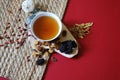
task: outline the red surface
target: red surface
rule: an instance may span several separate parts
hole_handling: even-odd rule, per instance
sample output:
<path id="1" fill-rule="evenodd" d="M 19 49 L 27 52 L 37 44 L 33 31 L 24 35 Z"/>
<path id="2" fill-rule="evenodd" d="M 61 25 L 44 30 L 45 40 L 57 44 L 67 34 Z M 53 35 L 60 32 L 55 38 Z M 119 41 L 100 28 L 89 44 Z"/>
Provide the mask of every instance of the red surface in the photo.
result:
<path id="1" fill-rule="evenodd" d="M 9 79 L 2 77 L 0 77 L 0 80 L 9 80 Z"/>
<path id="2" fill-rule="evenodd" d="M 59 61 L 55 62 L 50 61 L 44 77 L 44 80 L 120 80 L 120 30 L 119 32 L 120 28 L 120 0 L 69 0 L 68 7 L 66 8 L 66 12 L 63 21 L 63 23 L 69 27 L 74 24 L 76 23 L 89 22 L 89 21 L 94 22 L 94 26 L 92 27 L 91 32 L 86 38 L 82 39 L 78 39 L 78 41 L 82 48 L 80 50 L 79 54 L 76 58 L 70 59 L 64 57 L 58 54 L 54 54 L 51 56 L 55 56 L 58 60 Z"/>

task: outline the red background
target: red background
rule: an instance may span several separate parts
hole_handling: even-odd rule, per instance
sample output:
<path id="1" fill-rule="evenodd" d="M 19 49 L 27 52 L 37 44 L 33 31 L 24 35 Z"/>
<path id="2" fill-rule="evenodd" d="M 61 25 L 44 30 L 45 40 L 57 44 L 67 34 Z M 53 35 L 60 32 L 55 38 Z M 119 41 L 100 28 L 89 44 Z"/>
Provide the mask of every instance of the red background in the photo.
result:
<path id="1" fill-rule="evenodd" d="M 52 56 L 56 57 L 58 60 L 57 62 L 53 62 L 50 60 L 45 74 L 43 79 L 46 80 L 120 80 L 120 30 L 119 32 L 120 28 L 120 0 L 69 0 L 68 6 L 67 6 L 65 14 L 63 19 L 63 23 L 69 27 L 74 24 L 76 23 L 89 22 L 94 22 L 94 26 L 92 26 L 90 34 L 85 38 L 83 39 L 77 39 L 82 48 L 81 48 L 78 56 L 74 58 L 70 59 L 64 57 L 58 54 L 53 54 Z"/>
<path id="2" fill-rule="evenodd" d="M 53 62 L 50 60 L 43 78 L 45 80 L 120 80 L 120 30 L 120 15 L 120 0 L 69 0 L 63 20 L 62 20 L 64 24 L 68 27 L 76 23 L 89 22 L 94 22 L 94 24 L 91 29 L 91 31 L 89 35 L 83 39 L 77 39 L 78 43 L 81 45 L 81 49 L 79 51 L 79 55 L 77 55 L 77 57 L 70 59 L 64 57 L 58 54 L 53 54 L 52 56 L 56 57 L 58 61 L 57 62 Z"/>

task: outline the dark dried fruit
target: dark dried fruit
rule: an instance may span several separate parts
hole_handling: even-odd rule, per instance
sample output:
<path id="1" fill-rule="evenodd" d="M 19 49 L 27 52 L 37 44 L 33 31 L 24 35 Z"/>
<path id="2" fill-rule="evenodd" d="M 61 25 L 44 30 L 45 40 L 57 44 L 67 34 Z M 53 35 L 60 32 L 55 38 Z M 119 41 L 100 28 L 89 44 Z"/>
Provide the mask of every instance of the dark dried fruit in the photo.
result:
<path id="1" fill-rule="evenodd" d="M 73 48 L 77 47 L 77 43 L 76 45 L 75 41 L 72 41 L 72 44 Z"/>
<path id="2" fill-rule="evenodd" d="M 37 65 L 42 65 L 46 62 L 45 61 L 42 57 L 41 59 L 37 59 L 36 64 Z"/>
<path id="3" fill-rule="evenodd" d="M 73 52 L 73 48 L 77 47 L 77 43 L 76 45 L 75 41 L 69 40 L 65 41 L 63 41 L 60 47 L 60 51 L 65 53 L 68 54 L 72 53 Z"/>
<path id="4" fill-rule="evenodd" d="M 64 38 L 67 34 L 67 31 L 65 30 L 62 31 L 62 35 Z"/>

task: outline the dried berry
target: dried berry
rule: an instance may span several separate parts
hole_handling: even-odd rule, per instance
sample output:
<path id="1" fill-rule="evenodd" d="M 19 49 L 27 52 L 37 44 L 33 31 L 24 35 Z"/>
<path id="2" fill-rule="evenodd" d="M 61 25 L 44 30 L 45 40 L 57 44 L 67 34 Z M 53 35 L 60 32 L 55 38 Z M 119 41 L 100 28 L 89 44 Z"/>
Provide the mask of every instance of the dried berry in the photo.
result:
<path id="1" fill-rule="evenodd" d="M 25 28 L 22 29 L 25 31 L 27 31 L 27 29 Z"/>
<path id="2" fill-rule="evenodd" d="M 12 44 L 14 43 L 14 40 L 11 40 L 9 41 L 11 45 Z"/>
<path id="3" fill-rule="evenodd" d="M 2 38 L 4 37 L 0 36 L 0 40 L 4 39 Z"/>
<path id="4" fill-rule="evenodd" d="M 20 42 L 20 46 L 22 46 L 25 41 L 26 38 L 22 38 Z"/>
<path id="5" fill-rule="evenodd" d="M 67 31 L 65 30 L 62 31 L 62 35 L 64 38 L 67 34 Z"/>
<path id="6" fill-rule="evenodd" d="M 19 49 L 19 46 L 17 46 L 16 49 Z"/>
<path id="7" fill-rule="evenodd" d="M 42 57 L 41 59 L 37 59 L 36 64 L 37 65 L 42 65 L 46 62 L 45 61 Z"/>
<path id="8" fill-rule="evenodd" d="M 10 43 L 6 41 L 5 43 L 4 41 L 4 44 L 8 44 Z"/>
<path id="9" fill-rule="evenodd" d="M 21 19 L 18 19 L 18 21 L 21 21 Z"/>
<path id="10" fill-rule="evenodd" d="M 2 44 L 0 44 L 0 47 L 5 46 Z"/>
<path id="11" fill-rule="evenodd" d="M 27 56 L 26 59 L 28 63 L 30 60 L 30 56 Z"/>
<path id="12" fill-rule="evenodd" d="M 23 10 L 22 9 L 21 6 L 18 10 L 19 11 Z"/>
<path id="13" fill-rule="evenodd" d="M 15 36 L 15 33 L 13 33 L 12 36 Z"/>
<path id="14" fill-rule="evenodd" d="M 20 39 L 18 38 L 15 40 L 18 41 Z"/>

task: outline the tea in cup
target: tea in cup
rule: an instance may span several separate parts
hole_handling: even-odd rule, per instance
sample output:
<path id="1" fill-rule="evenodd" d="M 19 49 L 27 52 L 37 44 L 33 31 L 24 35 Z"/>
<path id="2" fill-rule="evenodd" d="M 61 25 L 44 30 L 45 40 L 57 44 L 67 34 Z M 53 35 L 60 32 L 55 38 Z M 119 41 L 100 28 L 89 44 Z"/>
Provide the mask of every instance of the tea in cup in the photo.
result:
<path id="1" fill-rule="evenodd" d="M 39 12 L 33 19 L 30 26 L 31 26 L 31 29 L 34 36 L 39 39 L 43 41 L 51 41 L 58 37 L 60 34 L 62 29 L 62 25 L 61 21 L 58 16 L 52 13 L 48 12 Z"/>

